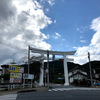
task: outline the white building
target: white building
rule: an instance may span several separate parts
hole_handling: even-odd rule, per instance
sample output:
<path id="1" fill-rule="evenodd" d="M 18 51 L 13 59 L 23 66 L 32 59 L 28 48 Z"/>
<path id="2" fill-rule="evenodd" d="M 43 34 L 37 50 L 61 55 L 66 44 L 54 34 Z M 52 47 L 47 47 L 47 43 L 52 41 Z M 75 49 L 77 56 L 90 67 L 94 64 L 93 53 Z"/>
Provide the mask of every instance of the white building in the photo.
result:
<path id="1" fill-rule="evenodd" d="M 0 75 L 2 75 L 2 68 L 0 64 Z"/>
<path id="2" fill-rule="evenodd" d="M 71 83 L 75 80 L 73 79 L 77 79 L 82 80 L 83 78 L 87 78 L 87 71 L 86 71 L 83 69 L 79 67 L 77 67 L 73 68 L 71 71 L 70 69 L 68 74 L 69 76 L 69 83 Z"/>

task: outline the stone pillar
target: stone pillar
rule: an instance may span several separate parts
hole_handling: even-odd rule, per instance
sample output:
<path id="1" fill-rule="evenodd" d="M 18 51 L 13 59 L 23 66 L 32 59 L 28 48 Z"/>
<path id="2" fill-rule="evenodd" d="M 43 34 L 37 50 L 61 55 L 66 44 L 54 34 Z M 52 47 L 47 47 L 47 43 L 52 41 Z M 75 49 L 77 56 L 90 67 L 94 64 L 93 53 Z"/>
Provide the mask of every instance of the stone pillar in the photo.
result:
<path id="1" fill-rule="evenodd" d="M 44 85 L 43 81 L 44 83 L 43 79 L 44 81 L 44 60 L 41 61 L 40 73 L 39 86 L 43 86 Z M 42 57 L 44 57 L 44 54 L 41 54 Z"/>
<path id="2" fill-rule="evenodd" d="M 69 85 L 68 74 L 68 69 L 67 62 L 66 55 L 64 55 L 64 63 L 63 61 L 64 65 L 64 70 L 65 80 L 65 84 L 63 85 L 68 86 Z"/>

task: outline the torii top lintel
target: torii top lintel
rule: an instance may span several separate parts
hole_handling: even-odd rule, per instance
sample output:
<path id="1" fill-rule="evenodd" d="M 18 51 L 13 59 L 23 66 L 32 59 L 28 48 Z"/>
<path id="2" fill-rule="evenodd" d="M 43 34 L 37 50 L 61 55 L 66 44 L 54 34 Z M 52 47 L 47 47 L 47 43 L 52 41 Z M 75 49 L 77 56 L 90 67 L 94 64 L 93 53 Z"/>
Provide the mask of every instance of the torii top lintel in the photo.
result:
<path id="1" fill-rule="evenodd" d="M 31 47 L 28 49 L 30 50 L 34 53 L 42 53 L 47 54 L 47 51 L 49 51 L 49 54 L 56 55 L 73 55 L 77 52 L 75 51 L 70 51 L 66 52 L 64 51 L 52 51 L 39 49 Z"/>

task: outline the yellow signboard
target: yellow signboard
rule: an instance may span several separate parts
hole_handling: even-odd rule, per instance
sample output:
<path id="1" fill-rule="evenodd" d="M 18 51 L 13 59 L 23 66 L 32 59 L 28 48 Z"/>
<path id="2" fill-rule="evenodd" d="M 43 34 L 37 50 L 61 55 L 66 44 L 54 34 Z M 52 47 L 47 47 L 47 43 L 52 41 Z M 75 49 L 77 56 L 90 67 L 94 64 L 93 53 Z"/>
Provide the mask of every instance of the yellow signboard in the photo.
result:
<path id="1" fill-rule="evenodd" d="M 12 65 L 9 65 L 9 72 L 16 72 L 23 73 L 24 71 L 23 67 L 16 66 Z"/>
<path id="2" fill-rule="evenodd" d="M 22 73 L 10 73 L 10 78 L 22 78 Z"/>
<path id="3" fill-rule="evenodd" d="M 20 67 L 12 65 L 9 65 L 9 72 L 19 72 L 20 68 Z"/>

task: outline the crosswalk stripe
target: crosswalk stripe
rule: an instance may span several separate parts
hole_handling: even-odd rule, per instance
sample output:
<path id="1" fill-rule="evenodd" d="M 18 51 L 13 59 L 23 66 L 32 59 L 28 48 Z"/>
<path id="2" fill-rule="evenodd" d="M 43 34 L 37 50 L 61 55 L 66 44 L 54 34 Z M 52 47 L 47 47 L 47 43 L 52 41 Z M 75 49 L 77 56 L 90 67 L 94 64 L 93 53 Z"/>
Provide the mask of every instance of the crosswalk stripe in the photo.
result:
<path id="1" fill-rule="evenodd" d="M 17 96 L 17 94 L 9 94 L 7 95 L 2 95 L 0 96 L 0 100 L 16 100 Z"/>

